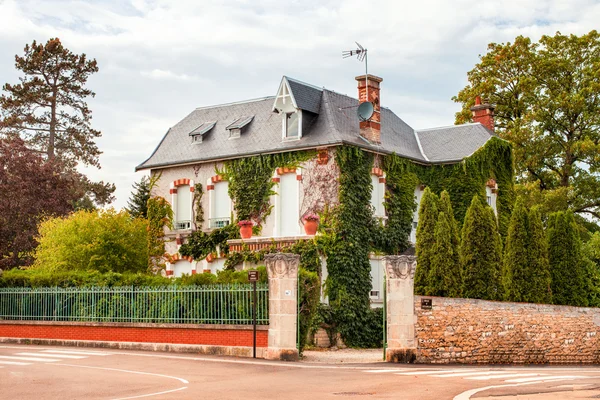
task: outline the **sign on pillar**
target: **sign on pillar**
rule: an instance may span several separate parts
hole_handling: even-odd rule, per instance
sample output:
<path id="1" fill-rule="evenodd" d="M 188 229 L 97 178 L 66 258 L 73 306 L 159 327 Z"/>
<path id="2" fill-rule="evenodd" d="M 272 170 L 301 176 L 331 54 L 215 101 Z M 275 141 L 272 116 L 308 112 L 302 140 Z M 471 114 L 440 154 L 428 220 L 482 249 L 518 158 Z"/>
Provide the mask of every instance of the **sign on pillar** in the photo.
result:
<path id="1" fill-rule="evenodd" d="M 387 312 L 387 339 L 386 362 L 413 363 L 416 358 L 417 351 L 415 337 L 415 328 L 416 316 L 414 308 L 414 276 L 417 263 L 415 256 L 400 255 L 384 257 L 387 298 L 386 306 Z"/>
<path id="2" fill-rule="evenodd" d="M 293 361 L 297 361 L 299 357 L 298 350 L 296 346 L 298 301 L 298 272 L 300 257 L 294 254 L 284 253 L 265 254 L 265 261 L 267 269 L 269 285 L 269 321 L 267 359 Z"/>

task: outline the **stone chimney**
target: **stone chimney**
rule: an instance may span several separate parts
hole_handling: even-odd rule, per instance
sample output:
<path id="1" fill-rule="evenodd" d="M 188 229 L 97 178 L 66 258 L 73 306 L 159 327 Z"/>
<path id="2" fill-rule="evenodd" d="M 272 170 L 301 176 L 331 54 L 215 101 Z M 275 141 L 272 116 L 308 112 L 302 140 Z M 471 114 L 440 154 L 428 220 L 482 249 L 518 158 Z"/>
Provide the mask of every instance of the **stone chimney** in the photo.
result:
<path id="1" fill-rule="evenodd" d="M 381 144 L 381 135 L 380 96 L 380 84 L 383 79 L 373 75 L 369 74 L 355 77 L 358 83 L 358 94 L 359 104 L 368 101 L 372 102 L 374 107 L 374 113 L 370 121 L 360 121 L 360 135 L 372 144 Z M 367 86 L 368 88 L 368 99 L 367 96 Z"/>
<path id="2" fill-rule="evenodd" d="M 477 96 L 475 101 L 475 105 L 472 107 L 470 109 L 473 115 L 473 122 L 479 122 L 493 132 L 494 130 L 494 111 L 495 107 L 488 103 L 482 104 L 481 96 Z"/>

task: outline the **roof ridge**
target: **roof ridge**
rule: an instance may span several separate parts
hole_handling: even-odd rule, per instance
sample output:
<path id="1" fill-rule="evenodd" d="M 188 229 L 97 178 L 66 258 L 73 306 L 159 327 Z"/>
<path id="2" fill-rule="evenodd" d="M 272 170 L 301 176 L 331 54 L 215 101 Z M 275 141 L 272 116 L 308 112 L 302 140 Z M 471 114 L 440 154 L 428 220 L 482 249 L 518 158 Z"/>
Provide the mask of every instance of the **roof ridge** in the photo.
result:
<path id="1" fill-rule="evenodd" d="M 265 96 L 267 97 L 257 98 L 235 102 L 225 103 L 213 105 L 200 107 L 195 108 L 195 110 L 202 110 L 215 108 L 220 107 L 235 105 L 245 104 L 255 102 L 263 101 L 275 98 L 277 96 Z"/>
<path id="2" fill-rule="evenodd" d="M 303 85 L 313 88 L 317 90 L 322 91 L 326 88 L 322 87 L 319 87 L 315 85 L 302 81 L 299 80 L 286 75 L 283 76 L 286 78 L 286 79 L 297 83 Z"/>
<path id="3" fill-rule="evenodd" d="M 464 126 L 470 126 L 479 125 L 483 126 L 482 124 L 478 122 L 473 122 L 475 123 L 454 124 L 454 125 L 443 126 L 431 128 L 422 129 L 414 130 L 417 132 L 425 132 L 437 130 L 447 129 L 456 128 Z"/>

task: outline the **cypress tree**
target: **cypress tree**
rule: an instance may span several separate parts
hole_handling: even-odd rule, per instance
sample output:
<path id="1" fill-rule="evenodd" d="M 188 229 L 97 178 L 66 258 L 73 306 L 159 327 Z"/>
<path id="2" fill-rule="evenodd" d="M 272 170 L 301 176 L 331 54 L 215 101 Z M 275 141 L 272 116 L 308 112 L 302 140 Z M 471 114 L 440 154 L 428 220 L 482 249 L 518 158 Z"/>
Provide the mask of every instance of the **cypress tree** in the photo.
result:
<path id="1" fill-rule="evenodd" d="M 484 205 L 480 197 L 475 195 L 466 213 L 462 233 L 462 237 L 460 249 L 460 258 L 464 274 L 463 285 L 463 296 L 467 298 L 475 298 L 491 300 L 499 300 L 502 296 L 500 285 L 501 241 L 494 213 L 490 206 Z"/>
<path id="2" fill-rule="evenodd" d="M 419 218 L 416 236 L 416 246 L 417 266 L 415 274 L 415 294 L 430 294 L 429 279 L 434 251 L 435 237 L 438 209 L 438 197 L 428 188 L 426 188 L 422 197 L 419 209 Z"/>
<path id="3" fill-rule="evenodd" d="M 529 244 L 528 248 L 530 273 L 528 274 L 530 281 L 528 294 L 524 297 L 524 301 L 536 303 L 552 303 L 550 267 L 548 257 L 548 247 L 540 214 L 536 206 L 529 211 Z"/>
<path id="4" fill-rule="evenodd" d="M 551 286 L 553 300 L 554 304 L 578 306 L 587 306 L 588 302 L 586 290 L 585 267 L 584 260 L 581 249 L 581 243 L 574 220 L 572 212 L 558 212 L 551 215 L 548 222 L 547 238 L 551 277 L 552 281 Z"/>
<path id="5" fill-rule="evenodd" d="M 435 234 L 434 238 L 435 242 L 429 281 L 432 288 L 432 295 L 452 297 L 460 297 L 462 290 L 462 277 L 459 254 L 459 245 L 460 243 L 458 225 L 454 216 L 448 192 L 444 191 L 441 194 L 439 204 L 439 213 L 436 225 Z"/>
<path id="6" fill-rule="evenodd" d="M 514 206 L 509 225 L 504 254 L 502 273 L 502 284 L 504 291 L 504 299 L 508 301 L 516 301 L 520 302 L 524 301 L 530 291 L 531 279 L 530 258 L 529 254 L 530 238 L 528 227 L 529 227 L 529 217 L 522 198 L 518 198 Z"/>

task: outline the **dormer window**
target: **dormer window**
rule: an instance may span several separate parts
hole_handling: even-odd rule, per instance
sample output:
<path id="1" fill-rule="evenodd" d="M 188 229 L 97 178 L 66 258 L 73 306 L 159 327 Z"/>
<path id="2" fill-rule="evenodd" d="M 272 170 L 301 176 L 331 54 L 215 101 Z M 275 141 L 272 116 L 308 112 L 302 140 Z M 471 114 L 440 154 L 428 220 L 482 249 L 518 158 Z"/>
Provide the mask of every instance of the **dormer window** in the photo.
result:
<path id="1" fill-rule="evenodd" d="M 229 131 L 229 138 L 232 139 L 241 137 L 242 128 L 243 128 L 247 125 L 253 120 L 254 116 L 244 116 L 237 119 L 232 123 L 225 128 Z"/>
<path id="2" fill-rule="evenodd" d="M 292 113 L 286 113 L 285 115 L 284 138 L 290 138 L 295 139 L 300 137 L 300 126 L 301 112 L 297 111 Z"/>
<path id="3" fill-rule="evenodd" d="M 207 122 L 203 123 L 199 126 L 190 132 L 189 135 L 192 139 L 192 143 L 194 144 L 198 144 L 203 142 L 203 139 L 206 134 L 216 125 L 216 121 L 210 121 L 212 122 Z"/>

